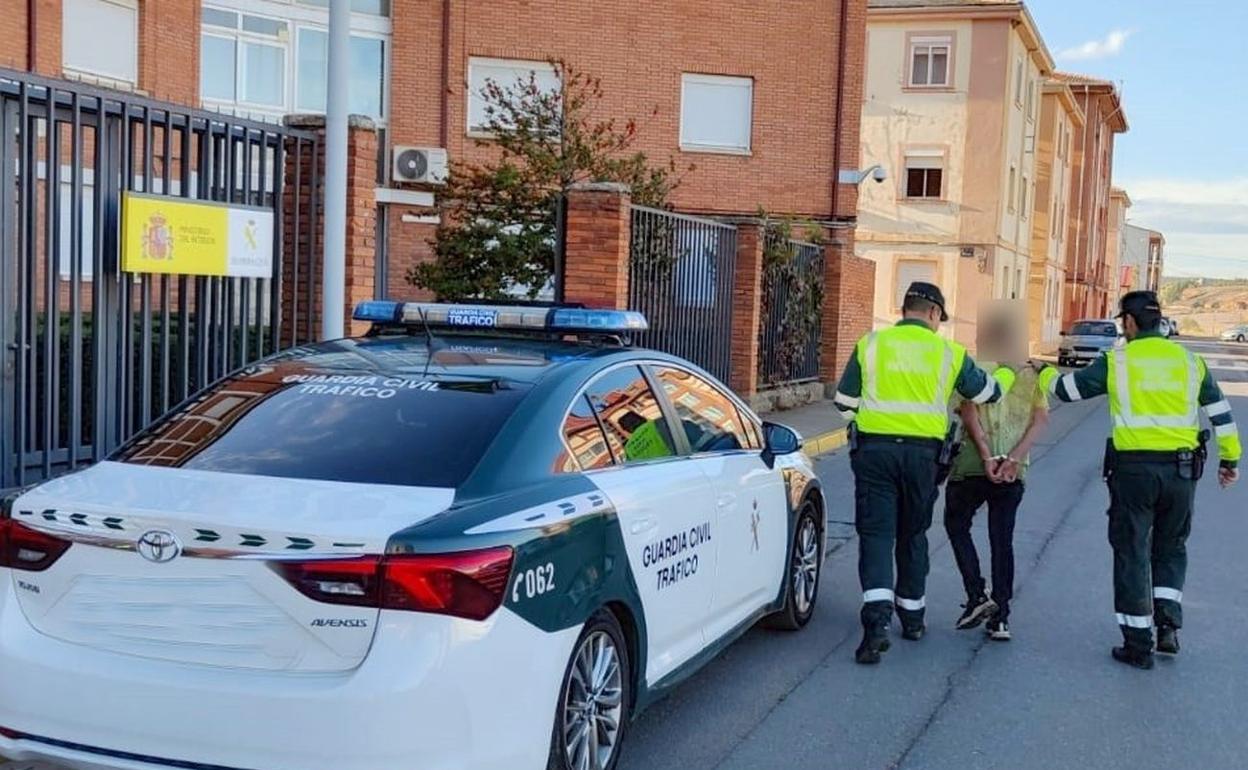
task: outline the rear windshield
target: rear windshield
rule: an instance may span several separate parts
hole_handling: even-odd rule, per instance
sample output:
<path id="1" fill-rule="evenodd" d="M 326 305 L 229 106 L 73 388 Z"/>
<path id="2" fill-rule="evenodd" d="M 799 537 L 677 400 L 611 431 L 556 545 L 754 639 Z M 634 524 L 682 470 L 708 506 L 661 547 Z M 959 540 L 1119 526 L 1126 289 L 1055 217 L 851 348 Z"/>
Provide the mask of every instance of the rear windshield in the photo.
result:
<path id="1" fill-rule="evenodd" d="M 309 370 L 293 365 L 261 366 L 221 382 L 181 410 L 167 416 L 119 450 L 113 459 L 128 463 L 280 477 L 413 486 L 456 487 L 468 476 L 528 388 L 485 378 L 408 377 L 362 372 L 346 373 Z"/>
<path id="2" fill-rule="evenodd" d="M 1079 322 L 1074 325 L 1070 333 L 1073 335 L 1086 336 L 1109 336 L 1116 337 L 1118 333 L 1116 325 L 1111 322 Z"/>

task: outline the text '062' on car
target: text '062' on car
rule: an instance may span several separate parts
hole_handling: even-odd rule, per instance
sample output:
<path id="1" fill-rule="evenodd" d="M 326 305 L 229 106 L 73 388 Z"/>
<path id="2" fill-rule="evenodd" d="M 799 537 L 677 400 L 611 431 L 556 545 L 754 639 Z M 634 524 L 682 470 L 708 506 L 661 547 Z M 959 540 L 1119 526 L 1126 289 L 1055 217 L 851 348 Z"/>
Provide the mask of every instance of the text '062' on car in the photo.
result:
<path id="1" fill-rule="evenodd" d="M 612 768 L 631 718 L 759 620 L 793 630 L 805 625 L 813 613 L 824 552 L 824 498 L 796 433 L 760 419 L 712 376 L 678 357 L 629 347 L 627 338 L 647 325 L 638 313 L 556 307 L 370 302 L 357 307 L 356 318 L 373 322 L 368 335 L 287 350 L 232 374 L 178 407 L 103 462 L 8 497 L 0 521 L 0 756 L 70 768 L 149 768 L 413 770 L 464 768 Z"/>

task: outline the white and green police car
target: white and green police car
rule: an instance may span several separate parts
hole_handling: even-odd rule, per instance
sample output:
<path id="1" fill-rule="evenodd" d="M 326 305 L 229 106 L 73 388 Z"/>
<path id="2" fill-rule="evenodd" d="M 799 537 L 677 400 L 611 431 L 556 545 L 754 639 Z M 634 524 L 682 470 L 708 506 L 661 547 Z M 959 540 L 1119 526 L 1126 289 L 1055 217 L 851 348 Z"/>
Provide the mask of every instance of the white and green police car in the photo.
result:
<path id="1" fill-rule="evenodd" d="M 646 323 L 637 313 L 522 306 L 375 303 L 360 305 L 356 318 L 375 322 L 369 335 L 288 350 L 228 376 L 182 405 L 101 463 L 35 487 L 6 502 L 0 522 L 0 756 L 65 768 L 315 770 L 447 770 L 453 768 L 610 768 L 616 764 L 630 719 L 761 619 L 795 630 L 811 619 L 820 577 L 825 511 L 819 483 L 792 430 L 765 423 L 707 373 L 679 358 L 620 344 Z"/>

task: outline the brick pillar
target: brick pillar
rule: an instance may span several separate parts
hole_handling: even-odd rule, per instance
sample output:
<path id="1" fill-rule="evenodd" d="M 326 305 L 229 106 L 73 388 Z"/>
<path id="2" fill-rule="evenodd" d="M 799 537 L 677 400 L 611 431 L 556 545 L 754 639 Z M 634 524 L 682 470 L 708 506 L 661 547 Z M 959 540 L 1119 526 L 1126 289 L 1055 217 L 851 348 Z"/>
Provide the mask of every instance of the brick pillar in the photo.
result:
<path id="1" fill-rule="evenodd" d="M 309 144 L 304 141 L 302 153 L 296 157 L 294 139 L 287 139 L 283 220 L 284 231 L 282 262 L 283 343 L 290 344 L 320 339 L 321 283 L 323 267 L 323 221 L 325 150 L 325 118 L 318 115 L 287 116 L 286 126 L 316 133 L 319 139 L 315 160 Z M 347 215 L 345 281 L 345 328 L 348 335 L 358 335 L 367 330 L 367 325 L 350 321 L 355 303 L 373 298 L 375 293 L 376 243 L 377 132 L 373 120 L 353 114 L 349 121 L 347 187 Z M 295 225 L 296 201 L 298 206 L 299 231 L 296 238 Z M 314 165 L 318 176 L 314 190 L 311 183 Z M 311 280 L 311 304 L 307 303 Z M 295 185 L 297 173 L 301 184 Z"/>
<path id="2" fill-rule="evenodd" d="M 757 222 L 742 222 L 737 225 L 736 268 L 733 287 L 731 363 L 729 385 L 741 396 L 747 399 L 757 393 L 760 348 L 759 338 L 764 240 L 763 227 Z"/>
<path id="3" fill-rule="evenodd" d="M 572 185 L 567 194 L 563 293 L 565 301 L 593 307 L 626 309 L 629 301 L 629 269 L 631 226 L 630 196 L 627 186 L 618 183 L 595 182 Z"/>
<path id="4" fill-rule="evenodd" d="M 872 330 L 875 283 L 875 263 L 871 260 L 855 256 L 852 230 L 834 233 L 834 240 L 825 247 L 825 292 L 820 363 L 820 376 L 828 389 L 833 390 L 843 368 L 859 338 Z"/>

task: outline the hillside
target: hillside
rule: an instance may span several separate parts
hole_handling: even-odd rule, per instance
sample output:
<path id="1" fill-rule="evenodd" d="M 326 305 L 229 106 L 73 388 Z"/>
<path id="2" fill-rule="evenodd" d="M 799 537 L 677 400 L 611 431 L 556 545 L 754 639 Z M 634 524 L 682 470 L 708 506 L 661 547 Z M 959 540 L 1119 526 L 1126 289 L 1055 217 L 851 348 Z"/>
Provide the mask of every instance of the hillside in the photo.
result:
<path id="1" fill-rule="evenodd" d="M 1242 323 L 1248 323 L 1248 280 L 1180 279 L 1163 279 L 1160 295 L 1165 313 L 1178 322 L 1181 333 L 1194 336 L 1213 336 L 1219 334 L 1227 327 Z"/>

